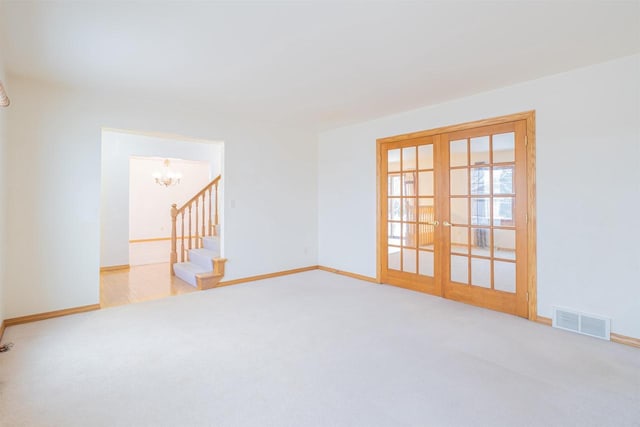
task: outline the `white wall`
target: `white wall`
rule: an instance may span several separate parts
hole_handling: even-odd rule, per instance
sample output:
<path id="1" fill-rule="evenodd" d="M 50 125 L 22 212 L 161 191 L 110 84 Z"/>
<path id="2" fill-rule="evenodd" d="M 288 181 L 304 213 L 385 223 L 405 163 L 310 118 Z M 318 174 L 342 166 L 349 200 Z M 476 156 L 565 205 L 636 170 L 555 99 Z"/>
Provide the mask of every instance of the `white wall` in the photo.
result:
<path id="1" fill-rule="evenodd" d="M 159 240 L 161 241 L 139 242 L 134 242 L 129 244 L 129 265 L 132 266 L 152 264 L 165 263 L 170 262 L 170 258 L 171 244 L 170 240 Z M 178 256 L 180 256 L 180 252 L 178 252 Z"/>
<path id="2" fill-rule="evenodd" d="M 211 174 L 220 171 L 221 151 L 218 146 L 222 144 L 189 142 L 136 134 L 107 131 L 102 132 L 101 214 L 101 241 L 100 266 L 112 266 L 129 264 L 129 239 L 156 237 L 162 237 L 169 234 L 141 237 L 131 236 L 130 227 L 130 157 L 135 156 L 178 158 L 189 160 L 207 160 L 211 167 Z M 180 189 L 186 186 L 190 191 L 197 187 L 192 196 L 204 186 L 207 182 L 185 182 L 183 187 L 172 189 L 160 188 L 150 178 L 150 183 L 159 188 L 151 186 L 150 192 L 162 190 L 174 196 L 182 198 Z M 167 215 L 170 208 L 170 202 L 159 215 Z M 156 224 L 156 220 L 147 224 Z M 180 203 L 180 199 L 172 203 Z"/>
<path id="3" fill-rule="evenodd" d="M 233 117 L 217 114 L 200 105 L 175 100 L 138 98 L 129 93 L 95 93 L 59 87 L 11 75 L 12 107 L 9 114 L 8 187 L 8 243 L 7 261 L 6 318 L 97 303 L 99 298 L 100 234 L 101 127 L 157 132 L 225 142 L 224 199 L 225 254 L 228 259 L 225 279 L 233 279 L 317 264 L 317 204 L 316 189 L 317 171 L 315 134 L 292 127 L 282 127 L 266 123 L 250 123 L 237 116 Z"/>
<path id="4" fill-rule="evenodd" d="M 640 209 L 640 55 L 635 55 L 510 87 L 363 123 L 327 131 L 319 134 L 319 230 L 319 264 L 370 276 L 376 275 L 376 138 L 389 136 L 529 110 L 536 110 L 537 132 L 538 314 L 550 318 L 554 304 L 612 317 L 612 331 L 640 338 L 640 230 L 635 219 Z"/>
<path id="5" fill-rule="evenodd" d="M 179 207 L 189 200 L 211 181 L 210 170 L 210 161 L 193 161 L 177 159 L 171 159 L 170 164 L 171 171 L 182 174 L 181 183 L 167 187 L 157 184 L 152 177 L 153 173 L 162 170 L 164 158 L 135 157 L 130 159 L 129 202 L 129 240 L 146 239 L 162 237 L 169 237 L 171 233 L 171 225 L 170 206 L 175 203 Z"/>
<path id="6" fill-rule="evenodd" d="M 211 181 L 211 163 L 219 163 L 215 158 L 213 162 L 174 159 L 170 159 L 170 170 L 182 175 L 180 183 L 166 187 L 157 184 L 152 177 L 154 173 L 158 172 L 164 168 L 164 158 L 132 157 L 129 162 L 129 240 L 167 238 L 171 236 L 171 227 L 170 206 L 174 203 L 179 207 L 189 200 Z M 129 244 L 128 262 L 130 266 L 158 263 L 165 263 L 170 261 L 170 241 L 165 239 L 160 241 L 143 242 L 137 241 Z M 205 219 L 209 214 L 209 207 L 205 202 Z M 179 233 L 180 220 L 177 224 Z"/>

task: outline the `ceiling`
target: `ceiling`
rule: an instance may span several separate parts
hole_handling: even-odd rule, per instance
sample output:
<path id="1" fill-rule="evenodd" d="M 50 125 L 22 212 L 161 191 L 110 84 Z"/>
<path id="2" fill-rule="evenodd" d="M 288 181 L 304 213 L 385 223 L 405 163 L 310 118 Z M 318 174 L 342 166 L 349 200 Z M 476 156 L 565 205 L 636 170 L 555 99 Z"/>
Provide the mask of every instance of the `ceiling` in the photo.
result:
<path id="1" fill-rule="evenodd" d="M 10 73 L 91 89 L 122 91 L 155 96 L 165 101 L 203 103 L 212 111 L 253 119 L 325 129 L 348 123 L 370 119 L 444 101 L 640 52 L 640 1 L 573 1 L 416 1 L 198 2 L 123 2 L 109 1 L 73 2 L 0 0 L 0 27 L 4 33 L 3 60 Z"/>

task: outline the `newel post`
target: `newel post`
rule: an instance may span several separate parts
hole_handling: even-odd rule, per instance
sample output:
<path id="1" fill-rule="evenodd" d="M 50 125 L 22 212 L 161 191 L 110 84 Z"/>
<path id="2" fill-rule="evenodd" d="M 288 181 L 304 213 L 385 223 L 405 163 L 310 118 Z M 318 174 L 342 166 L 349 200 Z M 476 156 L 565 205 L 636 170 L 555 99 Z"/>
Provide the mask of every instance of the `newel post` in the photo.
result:
<path id="1" fill-rule="evenodd" d="M 175 275 L 173 266 L 177 261 L 177 240 L 176 221 L 178 213 L 177 205 L 172 203 L 171 210 L 171 243 L 170 266 L 170 271 L 172 275 Z"/>

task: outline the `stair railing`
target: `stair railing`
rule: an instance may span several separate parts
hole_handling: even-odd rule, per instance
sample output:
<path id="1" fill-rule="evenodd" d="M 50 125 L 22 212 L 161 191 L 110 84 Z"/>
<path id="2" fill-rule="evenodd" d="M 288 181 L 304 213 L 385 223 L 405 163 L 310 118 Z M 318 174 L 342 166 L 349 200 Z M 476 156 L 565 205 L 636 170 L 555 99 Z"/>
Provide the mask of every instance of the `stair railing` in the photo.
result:
<path id="1" fill-rule="evenodd" d="M 219 185 L 221 177 L 219 174 L 215 179 L 208 184 L 181 207 L 177 209 L 177 204 L 171 204 L 171 244 L 170 265 L 171 273 L 174 274 L 173 265 L 179 261 L 184 263 L 188 258 L 189 249 L 203 248 L 203 238 L 209 236 L 217 236 L 219 220 Z M 180 246 L 178 254 L 178 240 L 180 240 Z M 178 234 L 178 221 L 180 225 L 180 231 Z"/>

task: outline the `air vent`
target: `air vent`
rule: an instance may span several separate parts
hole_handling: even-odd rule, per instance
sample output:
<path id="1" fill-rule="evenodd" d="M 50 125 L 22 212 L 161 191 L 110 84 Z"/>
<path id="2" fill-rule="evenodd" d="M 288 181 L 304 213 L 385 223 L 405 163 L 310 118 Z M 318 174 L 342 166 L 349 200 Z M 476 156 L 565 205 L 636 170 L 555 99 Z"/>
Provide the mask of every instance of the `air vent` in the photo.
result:
<path id="1" fill-rule="evenodd" d="M 576 332 L 579 332 L 580 324 L 580 316 L 576 313 L 558 309 L 557 308 L 555 312 L 554 325 L 556 327 Z"/>
<path id="2" fill-rule="evenodd" d="M 553 316 L 553 327 L 562 329 L 606 340 L 610 340 L 610 319 L 602 316 L 584 313 L 569 309 L 554 307 Z"/>

